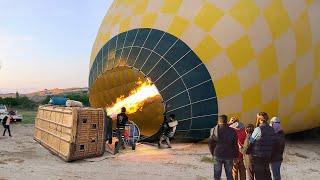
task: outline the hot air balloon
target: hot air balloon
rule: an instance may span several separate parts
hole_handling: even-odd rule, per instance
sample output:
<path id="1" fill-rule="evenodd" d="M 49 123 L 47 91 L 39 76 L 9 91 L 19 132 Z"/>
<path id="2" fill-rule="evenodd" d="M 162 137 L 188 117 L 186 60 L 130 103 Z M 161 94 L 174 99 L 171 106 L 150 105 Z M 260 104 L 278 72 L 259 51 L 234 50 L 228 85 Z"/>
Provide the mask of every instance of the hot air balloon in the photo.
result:
<path id="1" fill-rule="evenodd" d="M 223 0 L 115 0 L 103 20 L 92 49 L 89 78 L 90 96 L 90 104 L 95 107 L 107 107 L 127 97 L 132 95 L 131 91 L 136 88 L 138 81 L 149 82 L 158 90 L 159 94 L 147 99 L 131 117 L 139 126 L 142 134 L 149 138 L 157 133 L 164 115 L 175 114 L 179 122 L 177 129 L 177 139 L 200 140 L 209 137 L 210 128 L 215 126 L 219 114 L 226 114 L 230 116 L 237 116 L 245 123 L 254 123 L 257 112 L 263 111 L 268 112 L 270 116 L 278 116 L 286 133 L 292 133 L 314 128 L 320 126 L 320 89 L 320 1 L 308 0 Z"/>

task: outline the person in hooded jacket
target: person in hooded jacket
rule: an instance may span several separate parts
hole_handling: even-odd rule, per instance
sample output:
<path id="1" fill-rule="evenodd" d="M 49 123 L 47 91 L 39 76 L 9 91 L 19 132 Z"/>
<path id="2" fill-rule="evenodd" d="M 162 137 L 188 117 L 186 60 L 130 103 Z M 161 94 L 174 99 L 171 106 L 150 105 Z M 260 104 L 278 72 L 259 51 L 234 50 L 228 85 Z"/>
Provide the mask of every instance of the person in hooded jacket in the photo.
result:
<path id="1" fill-rule="evenodd" d="M 251 148 L 249 147 L 250 143 L 249 141 L 252 134 L 254 130 L 254 125 L 252 124 L 248 124 L 245 131 L 246 133 L 246 138 L 243 146 L 239 149 L 242 154 L 243 154 L 244 158 L 244 163 L 246 170 L 246 175 L 248 180 L 254 180 L 254 174 L 252 158 L 252 145 Z"/>
<path id="2" fill-rule="evenodd" d="M 273 117 L 270 121 L 270 126 L 274 129 L 275 135 L 275 142 L 274 147 L 272 152 L 271 161 L 270 165 L 273 178 L 273 180 L 281 180 L 281 175 L 280 171 L 281 167 L 281 164 L 283 160 L 283 155 L 285 147 L 285 136 L 284 132 L 281 127 L 280 123 L 280 119 L 277 117 Z"/>
<path id="3" fill-rule="evenodd" d="M 239 150 L 238 154 L 238 158 L 236 158 L 233 162 L 232 175 L 234 180 L 238 180 L 239 176 L 240 178 L 240 180 L 246 180 L 246 170 L 244 165 L 243 156 L 243 155 Z M 239 148 L 243 147 L 246 136 L 245 127 L 239 120 L 237 117 L 232 117 L 229 122 L 229 127 L 231 127 L 236 132 L 237 136 L 237 141 Z"/>

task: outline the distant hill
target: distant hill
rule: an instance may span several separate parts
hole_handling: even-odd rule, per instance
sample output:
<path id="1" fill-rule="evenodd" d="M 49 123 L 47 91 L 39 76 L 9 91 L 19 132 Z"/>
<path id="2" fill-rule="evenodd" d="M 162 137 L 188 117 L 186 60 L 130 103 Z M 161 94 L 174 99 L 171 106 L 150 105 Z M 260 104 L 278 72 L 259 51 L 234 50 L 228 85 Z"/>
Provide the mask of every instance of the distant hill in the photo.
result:
<path id="1" fill-rule="evenodd" d="M 23 96 L 27 97 L 32 100 L 36 102 L 40 102 L 44 100 L 46 97 L 47 96 L 52 96 L 64 94 L 75 93 L 86 93 L 88 92 L 88 88 L 68 88 L 64 89 L 57 88 L 53 89 L 49 89 L 51 90 L 45 89 L 40 91 L 24 94 L 18 94 L 23 97 Z M 7 97 L 16 97 L 16 93 L 8 93 L 6 94 L 0 94 L 0 97 L 4 98 Z"/>

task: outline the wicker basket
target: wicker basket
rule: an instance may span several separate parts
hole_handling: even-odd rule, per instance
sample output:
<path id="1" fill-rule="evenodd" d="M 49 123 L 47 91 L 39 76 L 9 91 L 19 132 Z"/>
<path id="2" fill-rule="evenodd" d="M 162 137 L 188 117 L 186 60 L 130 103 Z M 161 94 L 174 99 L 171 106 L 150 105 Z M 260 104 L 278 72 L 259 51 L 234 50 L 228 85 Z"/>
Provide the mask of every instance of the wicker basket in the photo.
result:
<path id="1" fill-rule="evenodd" d="M 54 154 L 59 156 L 65 161 L 71 161 L 99 156 L 104 153 L 104 115 L 102 109 L 85 108 L 75 107 L 40 106 L 35 120 L 34 139 Z"/>

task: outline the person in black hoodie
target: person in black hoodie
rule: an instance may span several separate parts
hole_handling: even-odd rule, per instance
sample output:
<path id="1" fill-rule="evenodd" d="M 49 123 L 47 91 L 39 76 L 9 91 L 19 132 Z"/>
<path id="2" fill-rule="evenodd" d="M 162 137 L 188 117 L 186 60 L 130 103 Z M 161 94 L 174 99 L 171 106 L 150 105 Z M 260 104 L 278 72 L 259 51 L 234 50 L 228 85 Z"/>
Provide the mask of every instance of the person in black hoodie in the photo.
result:
<path id="1" fill-rule="evenodd" d="M 285 136 L 284 132 L 281 127 L 280 123 L 280 119 L 276 117 L 273 117 L 270 121 L 270 126 L 274 129 L 275 133 L 275 142 L 274 147 L 272 153 L 270 166 L 271 168 L 273 179 L 274 180 L 281 180 L 281 175 L 280 171 L 281 167 L 281 164 L 283 160 L 283 155 L 285 147 Z"/>
<path id="2" fill-rule="evenodd" d="M 220 117 L 219 115 L 218 125 L 211 129 L 211 134 L 209 142 L 209 148 L 214 160 L 214 179 L 216 180 L 220 180 L 221 178 L 222 168 L 223 164 L 225 169 L 227 180 L 232 180 L 233 178 L 232 174 L 233 160 L 237 158 L 238 156 L 238 152 L 237 137 L 236 133 L 233 129 L 229 127 L 227 123 L 227 119 L 228 119 L 226 115 L 221 115 Z"/>
<path id="3" fill-rule="evenodd" d="M 123 138 L 126 124 L 128 123 L 128 116 L 126 114 L 126 108 L 124 107 L 121 108 L 121 113 L 117 115 L 117 136 L 118 142 L 115 143 L 115 153 L 118 153 L 120 149 L 120 147 L 123 147 L 123 149 L 125 145 Z"/>

